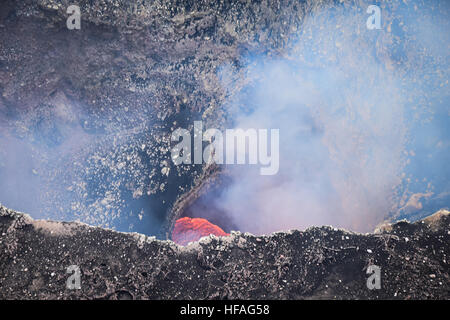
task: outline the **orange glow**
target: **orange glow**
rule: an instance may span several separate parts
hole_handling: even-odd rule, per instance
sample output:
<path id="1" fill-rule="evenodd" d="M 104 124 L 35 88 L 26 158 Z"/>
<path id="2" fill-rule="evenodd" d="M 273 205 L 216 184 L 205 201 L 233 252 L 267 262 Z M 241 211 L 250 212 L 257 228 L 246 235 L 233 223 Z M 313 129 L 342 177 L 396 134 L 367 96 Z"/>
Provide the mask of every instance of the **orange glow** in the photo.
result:
<path id="1" fill-rule="evenodd" d="M 208 235 L 213 234 L 217 236 L 228 236 L 229 234 L 225 232 L 219 227 L 211 223 L 207 220 L 202 218 L 194 218 L 184 217 L 177 220 L 175 224 L 172 234 L 172 240 L 180 245 L 185 245 L 191 242 L 196 241 L 203 237 Z"/>

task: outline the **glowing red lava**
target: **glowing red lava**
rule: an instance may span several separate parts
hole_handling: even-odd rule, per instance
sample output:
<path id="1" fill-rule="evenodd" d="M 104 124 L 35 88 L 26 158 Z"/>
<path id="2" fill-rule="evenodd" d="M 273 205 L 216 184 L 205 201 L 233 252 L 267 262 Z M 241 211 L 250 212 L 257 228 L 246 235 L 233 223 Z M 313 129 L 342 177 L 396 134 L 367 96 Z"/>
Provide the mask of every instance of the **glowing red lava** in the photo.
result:
<path id="1" fill-rule="evenodd" d="M 194 218 L 184 217 L 177 220 L 174 227 L 172 234 L 172 240 L 180 245 L 186 245 L 190 242 L 196 241 L 203 237 L 208 235 L 213 234 L 217 236 L 228 236 L 229 234 L 225 232 L 219 227 L 211 223 L 207 220 L 202 218 Z"/>

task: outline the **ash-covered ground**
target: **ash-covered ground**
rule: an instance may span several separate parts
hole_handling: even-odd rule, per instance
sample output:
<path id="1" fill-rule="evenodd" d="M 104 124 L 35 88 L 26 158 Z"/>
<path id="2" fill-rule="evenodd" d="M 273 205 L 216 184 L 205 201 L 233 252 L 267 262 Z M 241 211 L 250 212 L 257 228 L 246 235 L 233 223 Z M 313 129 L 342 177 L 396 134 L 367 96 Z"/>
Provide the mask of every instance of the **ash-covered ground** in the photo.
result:
<path id="1" fill-rule="evenodd" d="M 0 207 L 0 299 L 7 299 L 448 299 L 450 292 L 449 258 L 450 254 L 450 212 L 443 210 L 415 223 L 401 222 L 386 226 L 375 233 L 363 235 L 329 227 L 311 228 L 303 232 L 296 231 L 275 233 L 269 236 L 255 236 L 250 234 L 234 233 L 227 237 L 210 236 L 182 248 L 171 241 L 162 241 L 139 234 L 121 233 L 83 224 L 34 220 L 28 216 Z M 366 269 L 374 265 L 380 267 L 380 289 L 368 290 Z M 67 267 L 77 265 L 80 271 L 80 289 L 67 289 L 67 281 L 73 272 L 67 274 Z"/>

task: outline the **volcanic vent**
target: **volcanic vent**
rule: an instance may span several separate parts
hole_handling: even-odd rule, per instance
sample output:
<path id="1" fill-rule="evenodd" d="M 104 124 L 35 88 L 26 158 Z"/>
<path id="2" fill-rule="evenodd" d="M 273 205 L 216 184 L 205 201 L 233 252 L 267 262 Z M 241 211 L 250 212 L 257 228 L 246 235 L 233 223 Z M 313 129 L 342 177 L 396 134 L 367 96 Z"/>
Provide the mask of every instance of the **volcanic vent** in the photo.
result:
<path id="1" fill-rule="evenodd" d="M 212 234 L 218 236 L 228 236 L 229 234 L 225 232 L 218 226 L 210 222 L 206 219 L 202 218 L 194 218 L 184 217 L 177 220 L 174 228 L 172 234 L 172 240 L 180 245 L 186 245 L 190 242 L 197 241 L 201 238 Z"/>

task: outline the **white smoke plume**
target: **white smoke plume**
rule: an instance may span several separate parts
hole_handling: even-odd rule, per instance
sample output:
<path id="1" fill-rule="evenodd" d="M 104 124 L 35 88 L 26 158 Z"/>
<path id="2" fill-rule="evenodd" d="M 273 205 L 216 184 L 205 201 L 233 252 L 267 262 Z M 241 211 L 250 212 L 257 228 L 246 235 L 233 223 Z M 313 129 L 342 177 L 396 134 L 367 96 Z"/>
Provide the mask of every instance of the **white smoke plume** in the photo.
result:
<path id="1" fill-rule="evenodd" d="M 419 78 L 430 70 L 424 64 L 430 57 L 436 61 L 440 55 L 448 58 L 448 51 L 423 55 L 421 50 L 427 46 L 436 51 L 439 36 L 430 39 L 429 27 L 448 35 L 444 25 L 437 25 L 423 16 L 424 25 L 418 27 L 412 14 L 396 9 L 395 14 L 403 14 L 403 24 L 413 23 L 411 30 L 415 42 L 399 37 L 391 30 L 392 24 L 384 23 L 382 30 L 367 30 L 365 6 L 340 6 L 315 11 L 305 22 L 289 49 L 278 57 L 259 55 L 248 57 L 246 65 L 238 74 L 230 67 L 225 67 L 221 74 L 225 85 L 232 91 L 237 92 L 225 107 L 234 114 L 234 126 L 238 128 L 280 128 L 280 170 L 277 176 L 261 176 L 256 168 L 249 166 L 228 166 L 227 171 L 235 181 L 221 196 L 208 200 L 230 217 L 239 230 L 260 234 L 297 228 L 302 229 L 315 225 L 331 225 L 361 232 L 371 231 L 389 215 L 397 210 L 400 204 L 397 192 L 403 181 L 408 160 L 411 119 L 418 114 L 411 106 L 413 96 L 420 96 L 427 90 Z M 421 117 L 425 117 L 427 106 L 420 106 Z M 447 69 L 442 71 L 448 77 L 448 62 L 442 62 Z M 399 42 L 405 52 L 397 52 Z M 424 13 L 415 12 L 416 17 Z M 431 68 L 438 68 L 435 62 Z M 390 14 L 386 8 L 383 13 Z"/>

